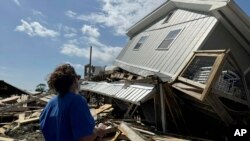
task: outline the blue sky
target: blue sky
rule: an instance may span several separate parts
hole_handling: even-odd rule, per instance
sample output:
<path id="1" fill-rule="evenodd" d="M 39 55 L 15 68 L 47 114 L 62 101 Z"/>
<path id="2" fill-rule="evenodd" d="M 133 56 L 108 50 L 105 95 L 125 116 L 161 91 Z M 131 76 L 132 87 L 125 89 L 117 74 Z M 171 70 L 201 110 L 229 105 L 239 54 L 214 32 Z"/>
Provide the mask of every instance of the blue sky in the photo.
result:
<path id="1" fill-rule="evenodd" d="M 123 47 L 125 46 L 128 39 L 125 34 L 127 29 L 136 22 L 164 2 L 166 0 L 76 0 L 0 0 L 0 15 L 1 19 L 0 24 L 0 79 L 10 83 L 20 88 L 28 90 L 34 90 L 37 84 L 42 83 L 46 83 L 46 78 L 53 69 L 60 64 L 65 63 L 69 63 L 73 65 L 78 73 L 83 75 L 83 66 L 88 63 L 89 50 L 89 46 L 93 45 L 93 65 L 110 65 Z M 236 0 L 236 3 L 250 16 L 250 0 Z"/>

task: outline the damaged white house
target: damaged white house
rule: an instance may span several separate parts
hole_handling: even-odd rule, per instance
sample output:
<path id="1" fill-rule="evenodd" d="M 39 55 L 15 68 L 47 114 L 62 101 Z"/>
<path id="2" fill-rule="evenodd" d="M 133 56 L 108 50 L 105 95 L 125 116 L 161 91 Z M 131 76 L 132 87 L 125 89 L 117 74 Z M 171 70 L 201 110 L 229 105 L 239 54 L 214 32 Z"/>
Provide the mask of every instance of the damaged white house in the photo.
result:
<path id="1" fill-rule="evenodd" d="M 187 105 L 195 107 L 195 109 L 222 121 L 227 126 L 240 122 L 249 125 L 250 96 L 250 19 L 239 7 L 233 0 L 169 0 L 128 29 L 127 35 L 130 37 L 128 43 L 123 49 L 115 60 L 114 65 L 128 73 L 139 76 L 134 81 L 132 76 L 126 79 L 125 83 L 111 82 L 84 82 L 81 86 L 82 90 L 93 92 L 125 101 L 138 105 L 140 105 L 148 100 L 153 99 L 153 104 L 155 115 L 154 119 L 156 124 L 160 125 L 164 132 L 168 126 L 168 112 L 172 115 L 179 116 L 183 114 L 174 111 L 175 107 L 183 112 L 181 101 Z M 158 78 L 157 82 L 153 81 L 150 84 L 145 80 L 149 78 Z M 116 77 L 124 78 L 122 73 Z M 110 74 L 113 76 L 118 74 Z"/>

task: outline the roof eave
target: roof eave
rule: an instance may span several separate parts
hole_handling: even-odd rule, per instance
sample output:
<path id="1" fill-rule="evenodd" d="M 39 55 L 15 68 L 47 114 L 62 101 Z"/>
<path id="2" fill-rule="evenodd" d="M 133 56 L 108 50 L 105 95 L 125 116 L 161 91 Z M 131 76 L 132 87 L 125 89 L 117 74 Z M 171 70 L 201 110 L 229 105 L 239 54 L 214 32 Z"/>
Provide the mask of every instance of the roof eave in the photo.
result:
<path id="1" fill-rule="evenodd" d="M 127 32 L 127 36 L 132 37 L 143 29 L 145 28 L 145 26 L 149 25 L 153 22 L 160 18 L 168 12 L 174 9 L 175 7 L 175 6 L 172 1 L 168 1 L 164 3 L 156 9 L 140 20 L 131 27 L 129 28 Z"/>
<path id="2" fill-rule="evenodd" d="M 128 29 L 127 34 L 130 37 L 132 37 L 137 34 L 158 19 L 165 15 L 170 11 L 176 8 L 183 9 L 199 11 L 204 12 L 209 12 L 222 7 L 226 6 L 230 1 L 230 0 L 211 1 L 192 0 L 189 1 L 185 0 L 170 0 L 164 3 L 155 10 L 150 13 L 146 16 L 131 27 Z"/>

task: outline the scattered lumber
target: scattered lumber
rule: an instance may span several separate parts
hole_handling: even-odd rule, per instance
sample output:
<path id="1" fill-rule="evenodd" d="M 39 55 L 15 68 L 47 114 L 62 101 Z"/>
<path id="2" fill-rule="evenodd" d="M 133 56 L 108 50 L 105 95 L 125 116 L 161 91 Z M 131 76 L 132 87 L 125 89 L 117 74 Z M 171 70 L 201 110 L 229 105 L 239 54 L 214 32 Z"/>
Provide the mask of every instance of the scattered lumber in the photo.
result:
<path id="1" fill-rule="evenodd" d="M 137 133 L 132 129 L 124 122 L 122 122 L 118 127 L 118 129 L 130 139 L 130 140 L 135 141 L 144 141 L 144 139 Z"/>
<path id="2" fill-rule="evenodd" d="M 15 141 L 15 139 L 5 137 L 1 137 L 0 135 L 0 141 Z"/>
<path id="3" fill-rule="evenodd" d="M 5 110 L 13 109 L 21 105 L 31 102 L 35 101 L 41 98 L 52 94 L 40 94 L 40 95 L 33 97 L 31 97 L 24 101 L 17 103 L 16 103 L 12 105 L 6 106 L 2 108 L 0 108 L 0 112 L 7 111 Z"/>
<path id="4" fill-rule="evenodd" d="M 106 110 L 110 109 L 112 106 L 111 104 L 105 104 L 103 105 L 97 109 L 94 110 L 92 114 L 92 116 L 95 116 L 99 114 L 100 113 L 101 113 Z"/>
<path id="5" fill-rule="evenodd" d="M 17 101 L 20 97 L 21 96 L 13 96 L 0 100 L 0 103 L 5 104 L 7 104 L 16 103 Z"/>

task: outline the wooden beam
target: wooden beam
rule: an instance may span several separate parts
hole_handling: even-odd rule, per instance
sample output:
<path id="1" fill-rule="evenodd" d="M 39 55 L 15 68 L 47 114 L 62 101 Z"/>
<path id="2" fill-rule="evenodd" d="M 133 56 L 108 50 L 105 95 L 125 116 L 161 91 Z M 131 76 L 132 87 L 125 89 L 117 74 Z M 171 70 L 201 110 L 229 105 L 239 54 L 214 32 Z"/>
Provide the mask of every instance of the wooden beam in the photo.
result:
<path id="1" fill-rule="evenodd" d="M 163 84 L 159 84 L 160 86 L 160 97 L 161 111 L 161 117 L 162 127 L 164 134 L 166 131 L 166 127 L 167 129 L 166 124 L 167 124 L 166 117 L 166 108 L 165 110 L 166 106 L 166 105 L 165 101 L 166 103 L 165 98 L 166 98 L 165 95 L 163 87 Z"/>
<path id="2" fill-rule="evenodd" d="M 132 128 L 132 129 L 146 134 L 153 136 L 155 135 L 155 133 L 145 130 L 133 127 Z"/>
<path id="3" fill-rule="evenodd" d="M 210 94 L 208 97 L 207 95 L 206 102 L 208 102 L 216 113 L 227 126 L 229 126 L 233 121 L 232 117 L 229 114 L 225 109 L 223 106 L 223 105 L 219 99 L 217 99 L 219 98 L 214 95 L 216 94 Z"/>
<path id="4" fill-rule="evenodd" d="M 1 112 L 6 111 L 10 109 L 12 109 L 16 108 L 16 107 L 24 104 L 27 103 L 38 100 L 39 99 L 48 95 L 51 95 L 49 94 L 41 94 L 35 97 L 32 97 L 25 101 L 18 103 L 8 106 L 1 108 L 0 109 Z"/>
<path id="5" fill-rule="evenodd" d="M 122 122 L 118 127 L 119 130 L 124 134 L 132 141 L 146 141 L 134 131 L 132 130 L 134 129 L 132 129 L 128 126 L 127 125 L 125 122 Z"/>
<path id="6" fill-rule="evenodd" d="M 0 137 L 0 141 L 15 141 L 16 139 L 4 137 Z"/>
<path id="7" fill-rule="evenodd" d="M 111 140 L 112 141 L 116 141 L 121 134 L 121 131 L 117 131 L 115 135 Z"/>
<path id="8" fill-rule="evenodd" d="M 213 93 L 214 93 L 219 97 L 221 97 L 232 100 L 232 101 L 240 103 L 245 105 L 248 106 L 249 104 L 247 100 L 244 100 L 231 95 L 223 93 L 222 91 L 213 91 Z"/>
<path id="9" fill-rule="evenodd" d="M 171 87 L 173 87 L 178 90 L 190 96 L 192 96 L 192 97 L 197 99 L 198 100 L 202 99 L 201 98 L 201 94 L 194 91 L 183 89 L 178 87 L 174 85 Z"/>
<path id="10" fill-rule="evenodd" d="M 134 104 L 131 103 L 128 108 L 125 114 L 124 115 L 125 118 L 129 117 L 129 114 L 132 109 L 134 105 Z"/>
<path id="11" fill-rule="evenodd" d="M 93 114 L 91 115 L 94 116 L 95 116 L 104 111 L 112 107 L 112 105 L 110 104 L 107 104 L 103 105 L 97 109 L 95 109 Z"/>
<path id="12" fill-rule="evenodd" d="M 162 130 L 161 117 L 160 102 L 159 104 L 160 98 L 160 94 L 158 93 L 156 93 L 154 99 L 154 108 L 155 114 L 154 112 L 155 116 L 155 121 L 157 130 L 161 131 Z"/>
<path id="13" fill-rule="evenodd" d="M 199 50 L 195 51 L 196 54 L 203 53 L 201 54 L 206 53 L 213 53 L 218 54 L 225 53 L 226 50 L 224 49 L 222 50 Z"/>
<path id="14" fill-rule="evenodd" d="M 28 123 L 34 122 L 39 120 L 39 117 L 34 117 L 36 118 L 32 118 L 25 120 L 18 121 L 20 120 L 16 121 L 16 122 L 20 124 L 20 125 Z"/>
<path id="15" fill-rule="evenodd" d="M 200 88 L 204 89 L 206 85 L 198 82 L 193 81 L 189 79 L 185 78 L 181 76 L 180 77 L 179 75 L 178 80 L 189 84 Z"/>

